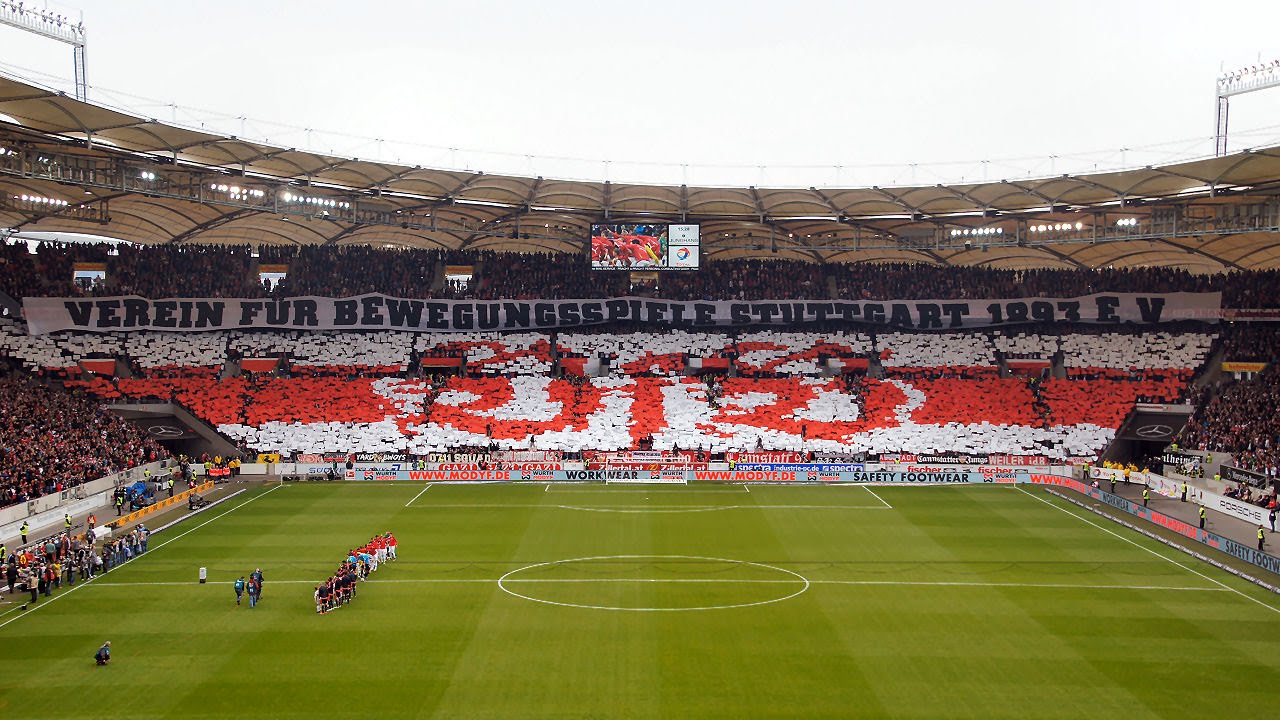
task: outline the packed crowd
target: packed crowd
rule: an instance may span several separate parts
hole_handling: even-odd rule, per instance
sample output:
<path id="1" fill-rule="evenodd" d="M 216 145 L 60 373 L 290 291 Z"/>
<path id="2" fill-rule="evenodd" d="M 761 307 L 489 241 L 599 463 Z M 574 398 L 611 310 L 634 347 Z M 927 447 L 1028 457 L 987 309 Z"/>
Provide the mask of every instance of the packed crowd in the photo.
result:
<path id="1" fill-rule="evenodd" d="M 249 247 L 198 246 L 178 246 L 172 245 L 140 246 L 121 243 L 114 250 L 118 254 L 106 257 L 108 285 L 97 294 L 138 295 L 150 297 L 244 297 L 251 286 L 249 279 L 253 258 Z"/>
<path id="2" fill-rule="evenodd" d="M 350 296 L 378 292 L 396 296 L 433 297 L 432 289 L 438 265 L 447 258 L 438 250 L 416 249 L 389 250 L 354 246 L 261 247 L 259 264 L 288 265 L 288 276 L 275 287 L 263 287 L 262 291 L 276 297 L 313 295 L 322 296 Z"/>
<path id="3" fill-rule="evenodd" d="M 1274 478 L 1280 477 L 1280 416 L 1275 412 L 1280 403 L 1280 369 L 1273 365 L 1264 372 L 1250 379 L 1227 382 L 1216 390 L 1217 394 L 1209 398 L 1209 389 L 1202 389 L 1198 397 L 1193 399 L 1196 410 L 1183 432 L 1179 442 L 1182 446 L 1194 449 L 1230 453 L 1236 466 Z"/>
<path id="4" fill-rule="evenodd" d="M 80 295 L 82 291 L 73 286 L 73 264 L 78 261 L 104 262 L 109 248 L 105 245 L 41 243 L 39 254 L 31 254 L 25 242 L 0 242 L 0 290 L 17 299 L 28 296 Z"/>
<path id="5" fill-rule="evenodd" d="M 1245 323 L 1223 323 L 1222 340 L 1225 360 L 1236 362 L 1274 362 L 1280 358 L 1280 326 L 1275 323 L 1257 322 Z"/>
<path id="6" fill-rule="evenodd" d="M 0 378 L 0 441 L 0 505 L 6 506 L 49 494 L 126 469 L 168 457 L 165 449 L 147 436 L 143 430 L 102 410 L 99 402 L 85 395 L 71 393 L 32 383 L 17 377 Z"/>
<path id="7" fill-rule="evenodd" d="M 822 299 L 831 297 L 822 265 L 776 260 L 741 259 L 737 260 L 709 263 L 696 272 L 674 273 L 663 277 L 657 293 L 663 298 L 679 300 L 748 300 L 771 299 Z"/>
<path id="8" fill-rule="evenodd" d="M 364 580 L 382 564 L 397 559 L 397 540 L 390 531 L 380 535 L 375 535 L 369 542 L 357 549 L 351 549 L 337 571 L 325 581 L 315 587 L 314 596 L 317 613 L 323 614 L 347 604 L 355 597 L 358 582 Z"/>
<path id="9" fill-rule="evenodd" d="M 1223 291 L 1225 306 L 1233 308 L 1280 308 L 1280 271 L 1237 272 L 1214 275 L 1196 275 L 1174 268 L 1071 270 L 1013 270 L 978 267 L 947 267 L 924 264 L 815 264 L 781 260 L 742 259 L 707 261 L 699 271 L 663 273 L 656 280 L 633 285 L 628 272 L 591 271 L 587 255 L 373 248 L 368 246 L 264 246 L 255 252 L 250 246 L 87 244 L 40 243 L 36 255 L 28 252 L 26 243 L 5 243 L 0 249 L 0 290 L 14 297 L 131 293 L 149 297 L 348 295 L 373 292 L 412 297 L 538 298 L 607 297 L 637 293 L 673 299 L 732 299 L 851 298 L 880 299 L 1038 297 L 1072 297 L 1097 292 Z M 104 262 L 108 281 L 90 289 L 73 287 L 72 267 L 75 262 Z M 470 266 L 476 275 L 472 283 L 445 283 L 442 270 L 447 265 Z M 266 265 L 287 265 L 287 278 L 277 283 L 261 283 L 254 271 Z"/>
<path id="10" fill-rule="evenodd" d="M 589 258 L 583 255 L 515 254 L 485 252 L 478 255 L 478 283 L 475 297 L 479 299 L 550 299 L 622 296 L 630 294 L 629 277 L 627 273 L 592 271 Z"/>

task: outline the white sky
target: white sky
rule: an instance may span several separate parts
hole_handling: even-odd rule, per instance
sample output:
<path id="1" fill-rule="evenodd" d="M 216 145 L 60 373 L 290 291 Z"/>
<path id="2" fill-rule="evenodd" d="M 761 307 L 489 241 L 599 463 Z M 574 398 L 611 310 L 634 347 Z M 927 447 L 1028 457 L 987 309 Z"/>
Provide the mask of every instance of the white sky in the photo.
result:
<path id="1" fill-rule="evenodd" d="M 947 2 L 569 1 L 518 2 L 338 2 L 70 0 L 84 15 L 89 37 L 89 78 L 97 97 L 167 120 L 174 111 L 105 93 L 106 89 L 236 116 L 420 144 L 418 148 L 349 139 L 343 144 L 312 134 L 315 149 L 429 165 L 595 179 L 741 184 L 893 184 L 981 178 L 978 164 L 946 164 L 983 159 L 1037 158 L 985 166 L 989 179 L 1153 163 L 1212 152 L 1213 83 L 1220 70 L 1280 57 L 1280 1 Z M 1235 99 L 1231 114 L 1235 148 L 1280 142 L 1280 89 Z M 0 27 L 0 63 L 70 77 L 71 49 Z M 245 122 L 245 134 L 300 148 L 307 137 L 263 123 Z M 511 153 L 514 157 L 452 153 L 426 145 Z M 1265 135 L 1245 132 L 1278 125 Z"/>

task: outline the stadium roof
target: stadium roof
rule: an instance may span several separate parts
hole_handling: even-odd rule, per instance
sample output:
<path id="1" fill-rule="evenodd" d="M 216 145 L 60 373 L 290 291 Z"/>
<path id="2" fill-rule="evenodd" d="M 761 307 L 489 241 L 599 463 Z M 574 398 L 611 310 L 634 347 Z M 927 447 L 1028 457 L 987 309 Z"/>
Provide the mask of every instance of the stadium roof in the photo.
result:
<path id="1" fill-rule="evenodd" d="M 689 187 L 564 180 L 413 167 L 274 146 L 175 125 L 84 102 L 24 80 L 0 77 L 0 113 L 13 121 L 0 124 L 0 226 L 17 230 L 93 234 L 135 242 L 354 244 L 530 251 L 581 252 L 593 222 L 688 221 L 702 225 L 705 258 L 756 256 L 830 262 L 917 262 L 1004 267 L 1178 266 L 1199 272 L 1280 267 L 1280 147 L 1253 149 L 1226 156 L 1124 171 L 952 185 L 844 188 Z"/>

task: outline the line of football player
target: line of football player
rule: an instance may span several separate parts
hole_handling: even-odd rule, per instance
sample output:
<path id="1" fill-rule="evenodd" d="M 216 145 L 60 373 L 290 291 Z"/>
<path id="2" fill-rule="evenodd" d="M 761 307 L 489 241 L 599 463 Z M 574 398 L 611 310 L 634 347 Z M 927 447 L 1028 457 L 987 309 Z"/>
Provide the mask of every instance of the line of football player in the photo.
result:
<path id="1" fill-rule="evenodd" d="M 331 576 L 324 582 L 316 586 L 314 594 L 317 613 L 323 614 L 347 604 L 355 597 L 357 585 L 361 580 L 366 580 L 381 564 L 397 559 L 397 540 L 390 531 L 380 535 L 376 535 L 367 543 L 361 547 L 350 550 L 336 573 Z"/>

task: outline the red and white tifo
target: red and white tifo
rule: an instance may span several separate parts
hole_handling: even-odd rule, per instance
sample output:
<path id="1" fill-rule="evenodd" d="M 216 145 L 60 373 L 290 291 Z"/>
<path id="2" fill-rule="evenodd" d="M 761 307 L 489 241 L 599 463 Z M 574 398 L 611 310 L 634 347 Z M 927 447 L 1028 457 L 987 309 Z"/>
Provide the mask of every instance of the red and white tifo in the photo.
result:
<path id="1" fill-rule="evenodd" d="M 1022 454 L 1064 458 L 1095 455 L 1107 445 L 1135 401 L 1178 402 L 1213 344 L 1214 333 L 990 334 L 833 333 L 758 331 L 731 336 L 702 332 L 514 334 L 489 337 L 479 334 L 240 332 L 27 335 L 19 323 L 0 318 L 0 356 L 105 399 L 154 398 L 179 402 L 222 432 L 260 452 L 430 453 L 471 446 L 565 451 L 634 449 L 732 451 L 769 450 L 847 453 Z M 707 385 L 686 372 L 738 375 Z M 446 379 L 405 378 L 419 371 L 456 374 Z M 860 377 L 874 359 L 884 376 L 880 379 Z M 549 378 L 555 361 L 573 381 Z M 1045 377 L 1059 357 L 1062 377 Z M 132 378 L 116 375 L 125 362 L 133 366 Z"/>
<path id="2" fill-rule="evenodd" d="M 598 378 L 584 385 L 538 376 L 451 378 L 438 389 L 420 380 L 308 378 L 278 379 L 226 401 L 241 407 L 208 408 L 208 415 L 226 420 L 243 414 L 243 422 L 219 422 L 218 430 L 263 451 L 407 452 L 421 454 L 462 446 L 494 445 L 507 449 L 622 450 L 651 439 L 654 449 L 750 450 L 754 449 L 891 452 L 910 447 L 926 453 L 983 453 L 1038 454 L 1060 457 L 1091 455 L 1107 444 L 1135 398 L 1159 393 L 1163 381 L 1049 380 L 1042 386 L 1040 406 L 1024 381 L 1012 378 L 868 379 L 861 399 L 845 393 L 839 380 L 811 378 L 727 379 L 715 401 L 708 400 L 706 384 L 691 378 Z M 439 390 L 433 403 L 427 403 L 428 394 Z"/>

